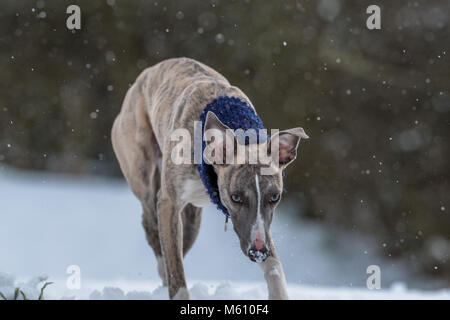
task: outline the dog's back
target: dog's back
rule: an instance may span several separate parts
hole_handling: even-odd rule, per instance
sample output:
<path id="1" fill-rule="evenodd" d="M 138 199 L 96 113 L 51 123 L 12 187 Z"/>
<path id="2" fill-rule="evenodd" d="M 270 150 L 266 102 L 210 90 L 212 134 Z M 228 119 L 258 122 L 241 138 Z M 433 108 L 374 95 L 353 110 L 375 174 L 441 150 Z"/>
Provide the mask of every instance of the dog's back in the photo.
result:
<path id="1" fill-rule="evenodd" d="M 242 97 L 248 101 L 247 97 L 238 88 L 231 86 L 226 78 L 211 68 L 197 61 L 187 58 L 175 58 L 163 61 L 143 71 L 129 91 L 133 99 L 138 100 L 137 95 L 143 98 L 145 104 L 142 110 L 134 110 L 140 116 L 146 115 L 160 146 L 164 146 L 164 138 L 170 136 L 171 131 L 181 127 L 189 130 L 193 129 L 193 121 L 198 121 L 203 108 L 214 98 L 221 95 L 232 95 Z M 124 104 L 122 112 L 133 112 L 133 105 Z"/>

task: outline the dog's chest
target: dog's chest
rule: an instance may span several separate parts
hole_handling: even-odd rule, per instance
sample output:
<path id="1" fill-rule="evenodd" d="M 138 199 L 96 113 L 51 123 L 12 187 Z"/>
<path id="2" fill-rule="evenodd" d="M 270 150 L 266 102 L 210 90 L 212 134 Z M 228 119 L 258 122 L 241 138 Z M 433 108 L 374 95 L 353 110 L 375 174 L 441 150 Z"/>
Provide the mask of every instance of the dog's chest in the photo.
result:
<path id="1" fill-rule="evenodd" d="M 210 204 L 210 199 L 202 182 L 200 179 L 187 179 L 183 187 L 183 192 L 181 198 L 181 200 L 188 202 L 197 207 L 204 207 Z"/>

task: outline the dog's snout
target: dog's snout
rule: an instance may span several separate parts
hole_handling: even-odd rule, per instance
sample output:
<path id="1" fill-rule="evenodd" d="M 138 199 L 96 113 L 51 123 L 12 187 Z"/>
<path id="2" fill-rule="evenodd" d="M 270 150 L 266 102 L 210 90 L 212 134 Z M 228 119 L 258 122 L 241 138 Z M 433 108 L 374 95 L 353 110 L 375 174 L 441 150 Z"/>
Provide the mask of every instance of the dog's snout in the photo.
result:
<path id="1" fill-rule="evenodd" d="M 258 263 L 262 262 L 266 260 L 270 254 L 269 250 L 267 248 L 263 247 L 261 250 L 257 250 L 254 248 L 249 249 L 248 253 L 248 257 L 254 262 Z"/>

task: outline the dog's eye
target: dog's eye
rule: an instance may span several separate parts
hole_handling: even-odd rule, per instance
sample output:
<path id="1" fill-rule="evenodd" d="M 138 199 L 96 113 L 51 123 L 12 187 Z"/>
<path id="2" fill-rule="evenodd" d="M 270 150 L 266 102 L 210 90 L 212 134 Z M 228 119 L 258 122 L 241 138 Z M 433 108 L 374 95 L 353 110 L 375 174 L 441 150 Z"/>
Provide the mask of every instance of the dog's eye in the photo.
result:
<path id="1" fill-rule="evenodd" d="M 280 194 L 275 194 L 271 196 L 270 201 L 270 202 L 274 202 L 272 203 L 279 201 L 280 197 Z"/>
<path id="2" fill-rule="evenodd" d="M 238 194 L 235 194 L 231 195 L 231 197 L 232 201 L 238 203 L 242 203 L 242 199 Z"/>

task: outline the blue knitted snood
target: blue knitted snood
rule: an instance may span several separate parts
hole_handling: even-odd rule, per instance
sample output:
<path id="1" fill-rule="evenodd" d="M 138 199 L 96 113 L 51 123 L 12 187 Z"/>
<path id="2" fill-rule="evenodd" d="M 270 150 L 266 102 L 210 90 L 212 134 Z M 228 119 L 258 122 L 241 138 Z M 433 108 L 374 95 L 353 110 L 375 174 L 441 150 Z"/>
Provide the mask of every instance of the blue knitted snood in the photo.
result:
<path id="1" fill-rule="evenodd" d="M 207 105 L 204 109 L 200 117 L 202 124 L 202 162 L 197 167 L 202 181 L 210 198 L 212 203 L 216 204 L 218 209 L 224 213 L 226 217 L 230 217 L 226 208 L 220 200 L 216 174 L 212 165 L 206 164 L 203 158 L 203 152 L 206 145 L 204 139 L 204 127 L 207 113 L 210 111 L 214 113 L 220 121 L 233 130 L 240 129 L 246 130 L 251 129 L 259 130 L 264 128 L 263 123 L 254 110 L 246 101 L 237 97 L 219 96 Z M 247 140 L 245 144 L 249 144 Z"/>

